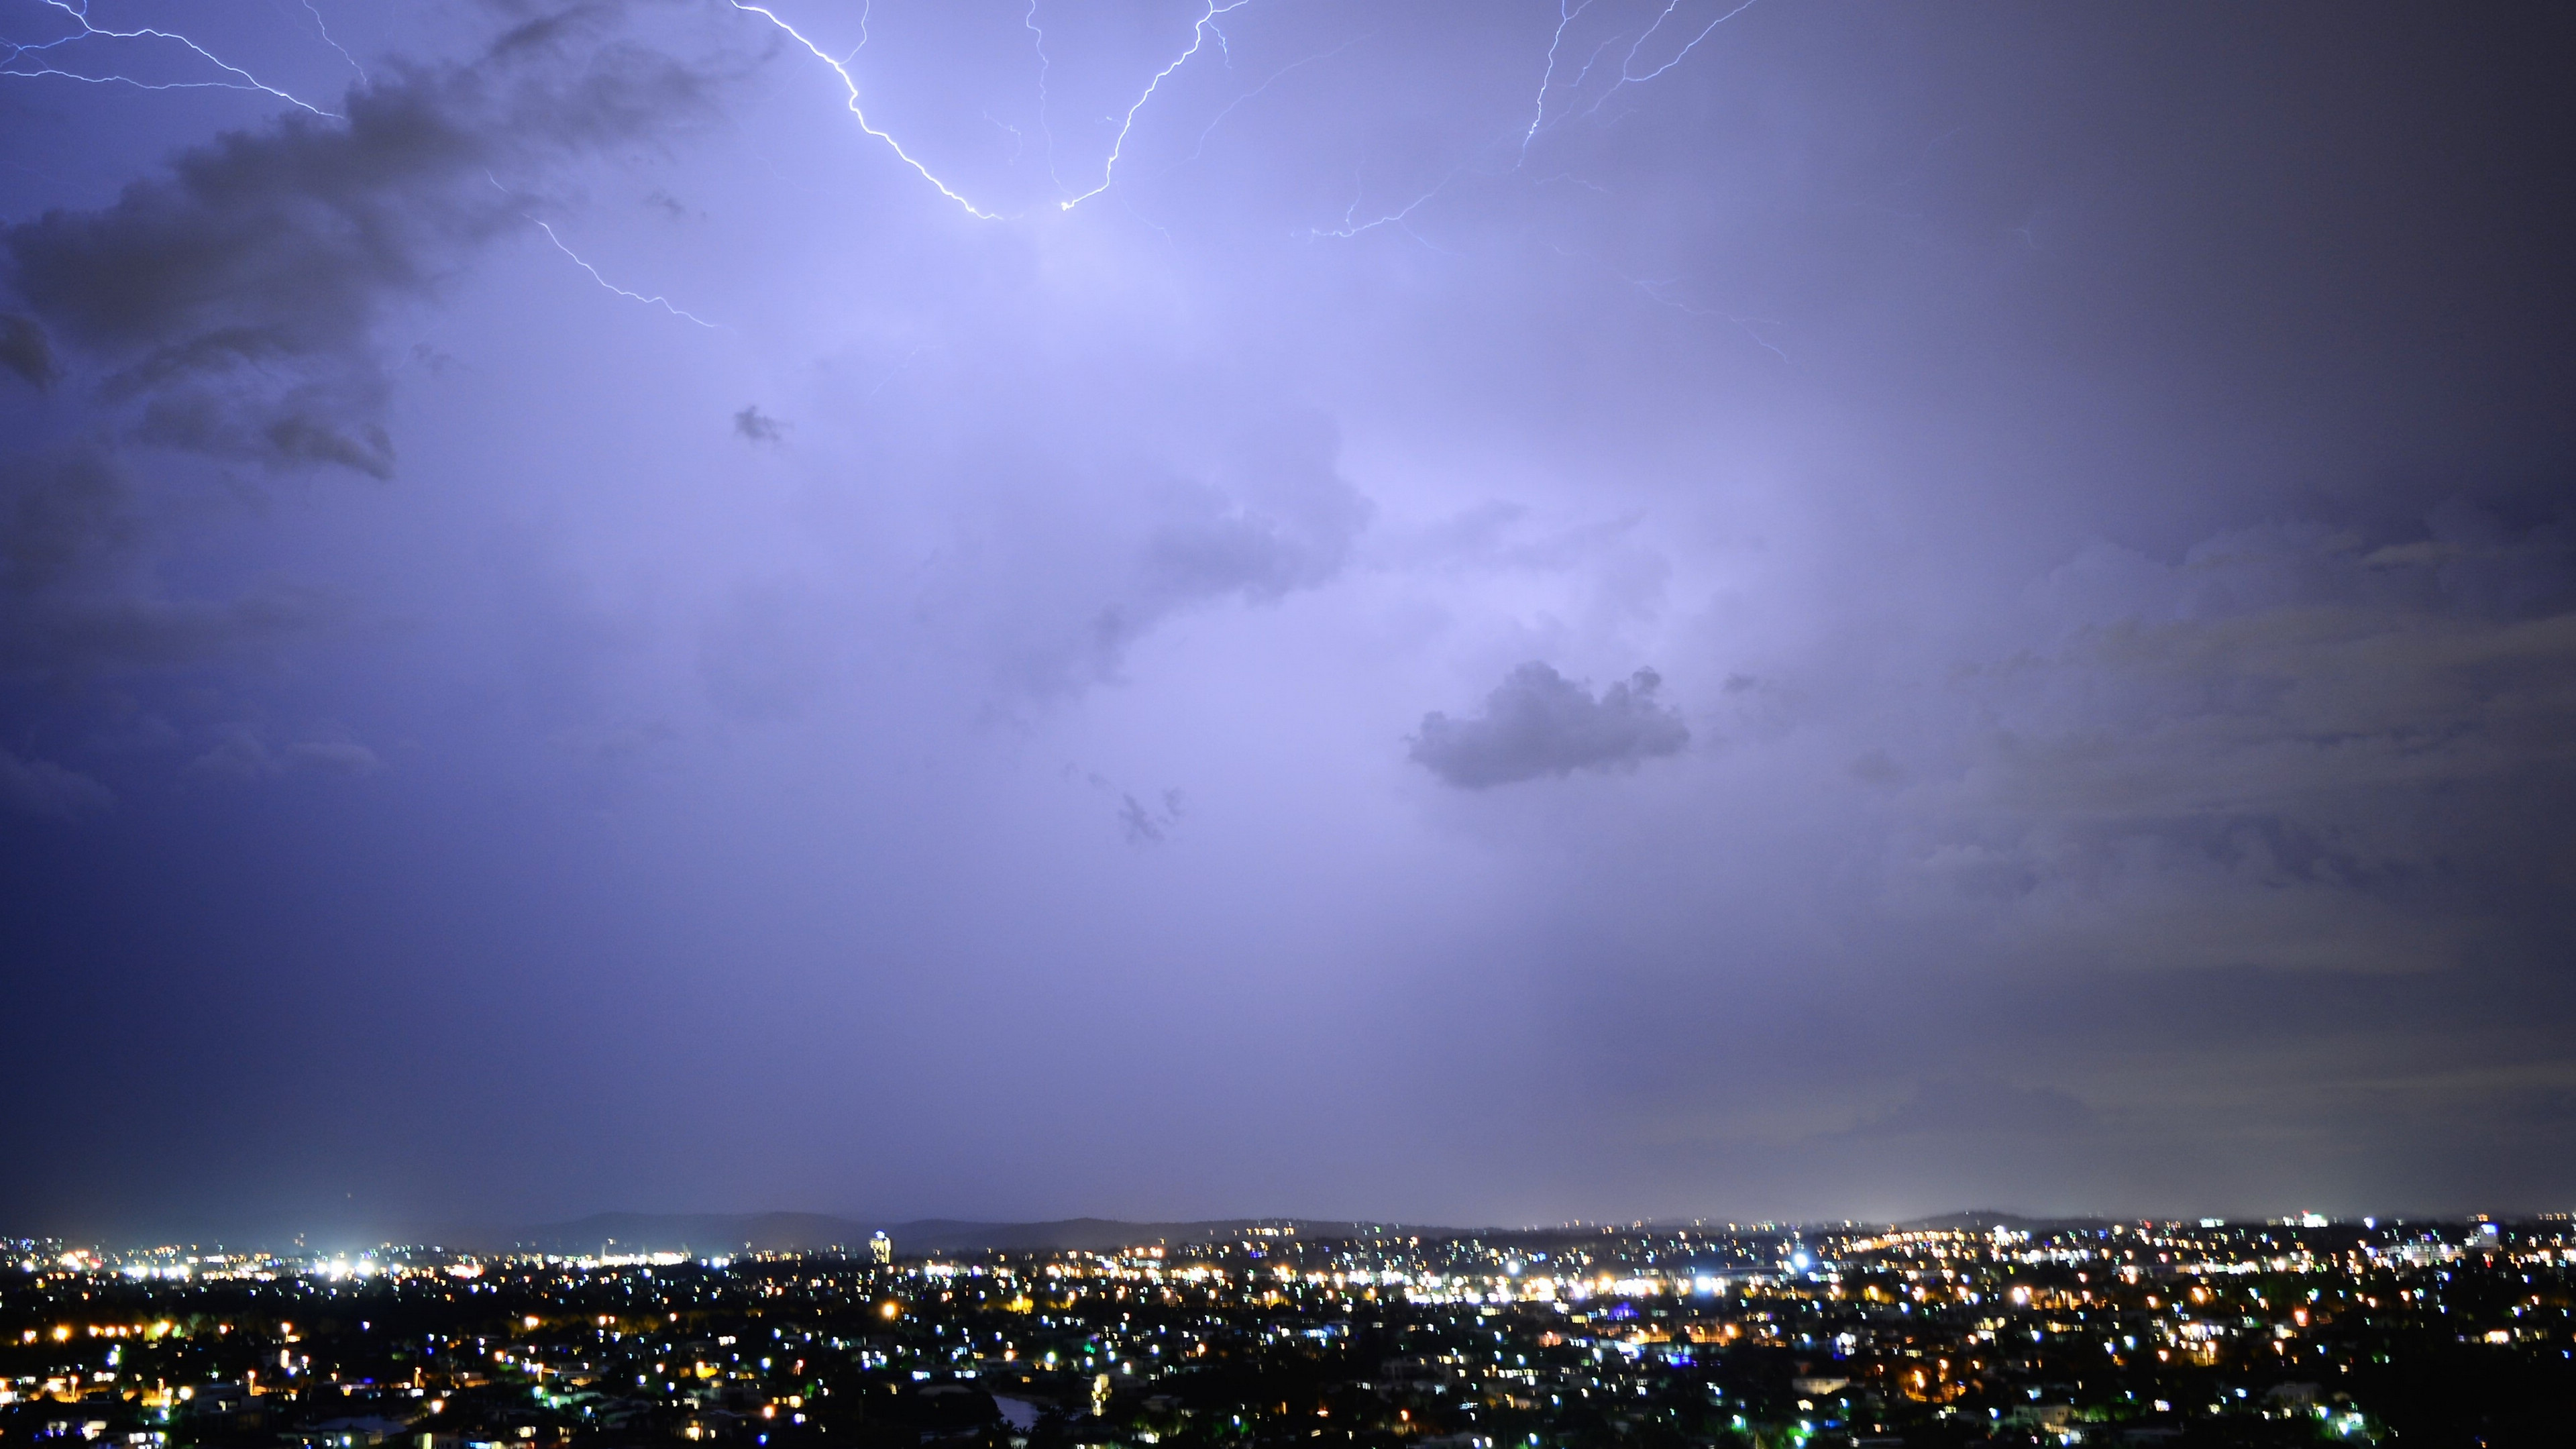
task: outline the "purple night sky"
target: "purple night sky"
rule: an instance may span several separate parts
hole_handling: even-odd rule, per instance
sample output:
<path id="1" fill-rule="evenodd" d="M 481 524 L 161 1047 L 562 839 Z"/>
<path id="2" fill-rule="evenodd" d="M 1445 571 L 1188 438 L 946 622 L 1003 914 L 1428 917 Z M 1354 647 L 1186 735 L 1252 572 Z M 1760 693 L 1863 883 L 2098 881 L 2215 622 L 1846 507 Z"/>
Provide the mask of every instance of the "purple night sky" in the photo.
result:
<path id="1" fill-rule="evenodd" d="M 2138 1214 L 2567 1209 L 2576 1187 L 2576 144 L 2563 72 L 2576 21 L 2548 7 L 1587 0 L 676 0 L 593 4 L 0 0 L 0 979 L 9 1013 L 0 1230 L 219 1233 L 769 1207 L 907 1216 L 1886 1217 L 1974 1206 Z"/>

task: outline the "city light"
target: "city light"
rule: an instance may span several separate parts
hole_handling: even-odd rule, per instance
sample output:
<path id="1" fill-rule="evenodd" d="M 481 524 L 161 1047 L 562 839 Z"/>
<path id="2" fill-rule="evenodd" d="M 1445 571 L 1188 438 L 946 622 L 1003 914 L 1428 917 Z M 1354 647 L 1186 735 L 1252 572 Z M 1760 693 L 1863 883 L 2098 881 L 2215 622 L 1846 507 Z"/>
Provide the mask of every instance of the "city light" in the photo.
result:
<path id="1" fill-rule="evenodd" d="M 2371 1370 L 2432 1335 L 2507 1366 L 2576 1362 L 2568 1277 L 2576 1240 L 2566 1219 L 2456 1224 L 2333 1223 L 2303 1212 L 2270 1222 L 1752 1228 L 1531 1229 L 1473 1235 L 1269 1233 L 1103 1250 L 961 1252 L 902 1262 L 880 1252 L 754 1253 L 606 1267 L 596 1258 L 501 1255 L 460 1279 L 453 1253 L 386 1246 L 359 1257 L 232 1255 L 214 1273 L 165 1274 L 171 1254 L 26 1248 L 37 1268 L 0 1282 L 0 1310 L 51 1319 L 14 1335 L 23 1366 L 1 1399 L 136 1416 L 131 1445 L 219 1444 L 252 1425 L 309 1449 L 366 1449 L 433 1422 L 460 1444 L 621 1447 L 640 1435 L 778 1449 L 874 1425 L 1003 1424 L 1046 1406 L 1071 1420 L 1103 1420 L 1133 1444 L 1188 1442 L 1195 1423 L 1304 1424 L 1297 1435 L 1420 1435 L 1456 1443 L 1560 1445 L 1589 1425 L 1662 1421 L 1685 1433 L 1819 1444 L 1968 1420 L 2069 1445 L 2112 1430 L 2180 1431 L 2201 1419 L 2302 1421 L 2340 1442 L 2378 1442 L 2389 1432 Z M 1323 1385 L 1312 1399 L 1224 1397 L 1272 1372 Z"/>

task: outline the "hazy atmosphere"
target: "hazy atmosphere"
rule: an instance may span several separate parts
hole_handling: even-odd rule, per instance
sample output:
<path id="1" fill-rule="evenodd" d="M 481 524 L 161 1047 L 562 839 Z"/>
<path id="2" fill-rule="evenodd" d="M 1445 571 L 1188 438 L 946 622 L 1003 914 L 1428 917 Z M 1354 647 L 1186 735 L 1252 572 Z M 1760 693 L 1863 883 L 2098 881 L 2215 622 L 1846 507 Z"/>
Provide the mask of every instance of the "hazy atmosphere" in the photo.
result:
<path id="1" fill-rule="evenodd" d="M 783 1209 L 890 1218 L 1318 1216 L 1483 1224 L 1587 1218 L 2566 1210 L 2576 1198 L 2576 234 L 2565 69 L 2576 23 L 2538 7 L 1904 4 L 1759 0 L 684 0 L 579 5 L 0 0 L 0 914 L 9 1231 L 234 1233 Z"/>

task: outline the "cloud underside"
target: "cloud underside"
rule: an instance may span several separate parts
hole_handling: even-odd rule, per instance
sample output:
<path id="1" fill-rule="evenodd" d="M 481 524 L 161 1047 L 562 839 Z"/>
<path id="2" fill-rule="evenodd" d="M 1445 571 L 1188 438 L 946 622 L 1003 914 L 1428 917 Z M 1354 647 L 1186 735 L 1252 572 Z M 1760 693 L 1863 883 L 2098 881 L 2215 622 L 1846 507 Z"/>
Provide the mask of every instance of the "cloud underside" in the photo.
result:
<path id="1" fill-rule="evenodd" d="M 691 110 L 697 84 L 685 67 L 590 33 L 575 15 L 515 31 L 472 63 L 410 70 L 348 94 L 344 121 L 292 114 L 179 153 L 164 172 L 132 182 L 104 208 L 50 211 L 0 231 L 8 309 L 0 312 L 0 372 L 66 400 L 46 421 L 55 439 L 0 453 L 0 671 L 58 674 L 189 662 L 313 614 L 306 602 L 267 596 L 174 601 L 153 583 L 153 558 L 182 543 L 177 519 L 205 512 L 180 495 L 189 486 L 226 497 L 221 467 L 392 477 L 397 447 L 385 420 L 391 389 L 374 334 L 389 305 L 426 296 L 478 246 L 519 219 L 520 202 L 493 189 L 490 167 L 534 164 L 633 134 Z"/>
<path id="2" fill-rule="evenodd" d="M 1647 668 L 1607 687 L 1597 697 L 1541 661 L 1520 665 L 1489 693 L 1479 716 L 1454 720 L 1438 710 L 1426 715 L 1410 744 L 1410 757 L 1452 786 L 1475 789 L 1576 772 L 1630 769 L 1648 759 L 1676 754 L 1689 743 L 1690 734 L 1680 715 L 1657 698 L 1661 677 Z"/>
<path id="3" fill-rule="evenodd" d="M 1885 863 L 1873 909 L 1922 929 L 1975 931 L 2030 961 L 2122 969 L 2241 969 L 2408 974 L 2563 951 L 2576 865 L 2564 824 L 2576 801 L 2576 573 L 2562 529 L 2481 530 L 2436 520 L 2433 539 L 2370 549 L 2339 529 L 2281 526 L 2219 534 L 2170 563 L 2094 548 L 2033 586 L 2041 633 L 2008 653 L 1954 669 L 1941 688 L 1907 692 L 1905 717 L 1871 716 L 1886 745 L 1862 749 L 1845 774 L 1868 791 Z M 1801 721 L 1821 737 L 1836 723 Z"/>

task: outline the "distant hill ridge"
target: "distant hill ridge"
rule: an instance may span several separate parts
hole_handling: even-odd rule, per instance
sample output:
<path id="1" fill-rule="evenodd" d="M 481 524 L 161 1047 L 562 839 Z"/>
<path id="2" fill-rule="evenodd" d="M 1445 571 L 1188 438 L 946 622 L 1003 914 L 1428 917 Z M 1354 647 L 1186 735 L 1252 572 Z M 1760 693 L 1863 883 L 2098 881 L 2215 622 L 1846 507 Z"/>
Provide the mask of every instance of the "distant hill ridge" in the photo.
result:
<path id="1" fill-rule="evenodd" d="M 532 1252 L 569 1256 L 678 1252 L 697 1258 L 753 1252 L 863 1252 L 873 1233 L 883 1231 L 904 1257 L 977 1251 L 1069 1251 L 1240 1240 L 1258 1229 L 1292 1228 L 1301 1239 L 1347 1239 L 1396 1234 L 1430 1240 L 1477 1240 L 1549 1252 L 1608 1231 L 1723 1231 L 1718 1223 L 1663 1218 L 1642 1223 L 1566 1222 L 1542 1225 L 1461 1227 L 1382 1220 L 1333 1220 L 1272 1216 L 1198 1220 L 1138 1221 L 1083 1217 L 1030 1222 L 1001 1222 L 939 1218 L 896 1221 L 807 1212 L 661 1213 L 611 1211 L 560 1222 L 512 1227 L 483 1223 L 315 1224 L 300 1232 L 267 1231 L 211 1240 L 218 1245 L 299 1254 L 318 1252 L 363 1253 L 381 1244 L 404 1243 L 482 1254 Z M 1856 1224 L 1865 1231 L 1885 1227 L 1976 1231 L 2112 1227 L 2113 1219 L 2030 1215 L 1984 1209 L 1914 1219 L 1900 1224 Z M 1840 1231 L 1844 1224 L 1782 1222 L 1740 1226 L 1746 1235 L 1786 1236 Z"/>
<path id="2" fill-rule="evenodd" d="M 1988 1209 L 1978 1209 L 1913 1220 L 1893 1225 L 1906 1230 L 1990 1231 L 1997 1228 L 2025 1231 L 2067 1228 L 2101 1229 L 2113 1226 L 2119 1219 L 2076 1216 L 2033 1216 Z"/>
<path id="3" fill-rule="evenodd" d="M 700 1256 L 739 1252 L 860 1251 L 877 1231 L 886 1233 L 902 1256 L 981 1250 L 1059 1251 L 1208 1242 L 1242 1238 L 1255 1228 L 1292 1227 L 1301 1238 L 1348 1238 L 1396 1231 L 1428 1238 L 1491 1237 L 1500 1240 L 1586 1236 L 1600 1225 L 1505 1228 L 1475 1228 L 1276 1217 L 1146 1222 L 1084 1217 L 1033 1222 L 991 1222 L 953 1219 L 871 1220 L 816 1213 L 684 1214 L 604 1212 L 567 1222 L 449 1237 L 450 1244 L 483 1251 L 531 1251 L 567 1255 L 678 1251 Z M 1896 1225 L 1907 1229 L 1989 1230 L 2111 1226 L 2110 1219 L 2041 1217 L 1985 1209 L 1946 1214 Z"/>
<path id="4" fill-rule="evenodd" d="M 1241 1237 L 1253 1228 L 1292 1226 L 1300 1236 L 1345 1237 L 1390 1230 L 1395 1225 L 1272 1218 L 1253 1218 L 1175 1222 L 1133 1222 L 1087 1217 L 1027 1223 L 1000 1223 L 937 1219 L 892 1222 L 793 1212 L 746 1214 L 664 1214 L 605 1212 L 572 1221 L 477 1236 L 469 1246 L 494 1251 L 512 1249 L 569 1255 L 675 1251 L 704 1255 L 740 1251 L 785 1252 L 864 1248 L 875 1233 L 884 1232 L 903 1255 L 983 1249 L 1044 1251 L 1091 1250 L 1154 1244 L 1174 1245 Z M 1453 1228 L 1407 1228 L 1408 1232 L 1449 1234 Z"/>

